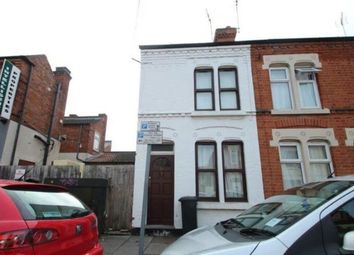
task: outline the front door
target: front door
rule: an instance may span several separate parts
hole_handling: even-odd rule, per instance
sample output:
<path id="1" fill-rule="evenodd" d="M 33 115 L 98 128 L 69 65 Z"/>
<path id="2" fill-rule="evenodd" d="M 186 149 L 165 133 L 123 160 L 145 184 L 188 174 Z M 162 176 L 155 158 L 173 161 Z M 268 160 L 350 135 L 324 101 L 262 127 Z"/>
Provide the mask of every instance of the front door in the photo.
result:
<path id="1" fill-rule="evenodd" d="M 173 226 L 174 224 L 173 220 L 174 210 L 174 155 L 153 155 L 151 156 L 149 184 L 148 203 L 148 208 L 147 225 L 168 225 Z"/>

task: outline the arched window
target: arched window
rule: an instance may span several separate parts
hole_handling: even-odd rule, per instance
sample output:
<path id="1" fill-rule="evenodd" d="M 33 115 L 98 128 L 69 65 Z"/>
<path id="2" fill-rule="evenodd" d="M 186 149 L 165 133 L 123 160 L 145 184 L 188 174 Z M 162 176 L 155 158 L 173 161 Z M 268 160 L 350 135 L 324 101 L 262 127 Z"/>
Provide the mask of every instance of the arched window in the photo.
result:
<path id="1" fill-rule="evenodd" d="M 219 87 L 220 106 L 220 110 L 236 110 L 240 109 L 240 101 L 237 70 L 235 67 L 220 67 L 218 71 Z"/>
<path id="2" fill-rule="evenodd" d="M 214 88 L 213 73 L 213 69 L 209 68 L 197 68 L 194 72 L 194 80 L 195 102 L 195 110 L 213 110 L 215 109 L 214 102 Z"/>
<path id="3" fill-rule="evenodd" d="M 247 201 L 247 195 L 246 180 L 244 158 L 243 147 L 243 143 L 239 141 L 224 141 L 222 144 L 223 166 L 224 182 L 224 187 L 225 201 Z"/>
<path id="4" fill-rule="evenodd" d="M 305 142 L 297 141 L 281 141 L 279 144 L 279 151 L 281 167 L 283 179 L 283 185 L 285 189 L 301 185 L 304 183 L 319 181 L 327 178 L 333 173 L 333 169 L 329 146 L 327 142 L 323 140 L 310 140 Z"/>
<path id="5" fill-rule="evenodd" d="M 273 106 L 274 109 L 281 110 L 289 110 L 293 108 L 293 103 L 291 85 L 290 77 L 289 72 L 289 68 L 285 65 L 273 65 L 269 70 L 271 86 Z"/>
<path id="6" fill-rule="evenodd" d="M 217 168 L 217 149 L 215 141 L 198 141 L 195 146 L 196 146 L 196 178 L 197 186 L 196 184 L 197 191 L 197 195 L 199 200 L 205 200 L 218 201 L 218 191 Z"/>

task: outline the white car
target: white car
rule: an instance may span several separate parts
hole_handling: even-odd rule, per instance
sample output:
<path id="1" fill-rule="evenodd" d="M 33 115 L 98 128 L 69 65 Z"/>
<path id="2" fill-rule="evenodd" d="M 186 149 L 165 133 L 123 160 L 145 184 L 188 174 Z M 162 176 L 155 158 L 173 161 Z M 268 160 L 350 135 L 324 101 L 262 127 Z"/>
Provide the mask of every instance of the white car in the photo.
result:
<path id="1" fill-rule="evenodd" d="M 220 222 L 213 226 L 203 227 L 192 231 L 182 236 L 163 251 L 162 255 L 190 254 L 209 255 L 215 254 L 222 255 L 278 255 L 282 254 L 289 255 L 325 255 L 354 254 L 354 176 L 331 178 L 325 181 L 317 182 L 286 190 L 283 194 L 271 197 L 247 210 L 234 218 Z"/>

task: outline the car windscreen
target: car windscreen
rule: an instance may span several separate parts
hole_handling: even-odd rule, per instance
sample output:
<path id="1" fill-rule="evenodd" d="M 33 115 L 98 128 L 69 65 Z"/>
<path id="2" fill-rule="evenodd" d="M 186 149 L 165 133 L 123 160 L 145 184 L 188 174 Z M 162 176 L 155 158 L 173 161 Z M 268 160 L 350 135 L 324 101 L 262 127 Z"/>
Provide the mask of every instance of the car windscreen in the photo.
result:
<path id="1" fill-rule="evenodd" d="M 350 181 L 329 181 L 325 182 L 312 183 L 285 191 L 282 195 L 274 196 L 267 199 L 262 203 L 254 206 L 237 216 L 237 217 L 220 223 L 226 231 L 231 230 L 246 236 L 261 236 L 267 239 L 280 233 L 323 204 L 350 187 L 354 186 L 354 182 Z"/>
<path id="2" fill-rule="evenodd" d="M 20 211 L 22 216 L 25 220 L 38 220 L 59 219 L 63 219 L 81 217 L 90 214 L 91 212 L 86 205 L 79 200 L 68 192 L 57 192 L 45 190 L 46 191 L 34 190 L 25 190 L 7 189 L 6 191 L 13 200 Z"/>

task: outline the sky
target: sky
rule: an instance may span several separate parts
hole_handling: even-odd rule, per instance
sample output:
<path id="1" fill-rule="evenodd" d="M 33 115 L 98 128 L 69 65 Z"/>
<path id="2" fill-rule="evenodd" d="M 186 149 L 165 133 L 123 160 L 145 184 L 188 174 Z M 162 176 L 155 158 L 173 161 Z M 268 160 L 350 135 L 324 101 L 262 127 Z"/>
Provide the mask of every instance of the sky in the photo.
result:
<path id="1" fill-rule="evenodd" d="M 71 72 L 71 79 L 65 115 L 93 116 L 104 112 L 108 117 L 106 140 L 112 140 L 112 151 L 135 151 L 136 145 L 140 73 L 140 56 L 139 45 L 194 43 L 212 42 L 214 29 L 229 26 L 240 28 L 236 37 L 237 41 L 264 39 L 317 37 L 331 37 L 354 36 L 354 0 L 238 0 L 238 7 L 236 12 L 236 0 L 59 0 L 0 0 L 0 56 L 45 54 L 53 70 L 57 67 L 66 66 Z"/>

